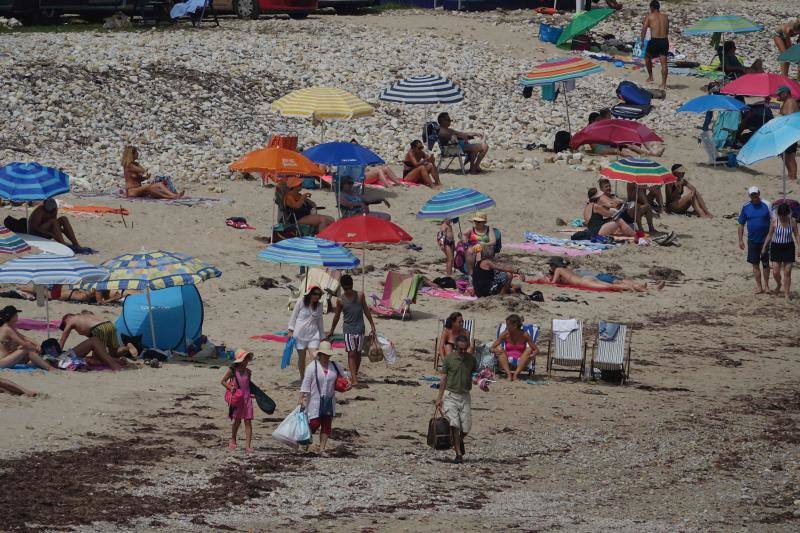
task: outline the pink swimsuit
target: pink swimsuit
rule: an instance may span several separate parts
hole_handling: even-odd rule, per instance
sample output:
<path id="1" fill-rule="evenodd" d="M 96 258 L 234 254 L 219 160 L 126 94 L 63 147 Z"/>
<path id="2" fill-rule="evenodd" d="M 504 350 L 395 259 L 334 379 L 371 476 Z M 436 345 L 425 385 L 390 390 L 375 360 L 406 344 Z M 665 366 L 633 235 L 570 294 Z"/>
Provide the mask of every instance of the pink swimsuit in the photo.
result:
<path id="1" fill-rule="evenodd" d="M 250 394 L 250 389 L 249 372 L 241 372 L 234 370 L 235 375 L 232 380 L 237 388 L 240 388 L 244 394 L 244 403 L 238 407 L 230 409 L 230 418 L 233 419 L 253 420 L 253 400 Z"/>
<path id="2" fill-rule="evenodd" d="M 512 359 L 519 359 L 524 351 L 527 343 L 525 342 L 518 344 L 512 344 L 509 342 L 505 342 L 505 351 L 507 358 Z"/>

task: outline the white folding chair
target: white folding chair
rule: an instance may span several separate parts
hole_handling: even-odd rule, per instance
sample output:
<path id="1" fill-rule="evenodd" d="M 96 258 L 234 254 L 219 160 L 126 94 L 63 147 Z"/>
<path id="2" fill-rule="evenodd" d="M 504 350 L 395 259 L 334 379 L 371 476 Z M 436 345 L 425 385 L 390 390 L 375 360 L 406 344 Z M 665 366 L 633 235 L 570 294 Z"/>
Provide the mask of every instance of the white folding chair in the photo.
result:
<path id="1" fill-rule="evenodd" d="M 577 329 L 572 330 L 564 340 L 551 329 L 551 335 L 548 345 L 547 373 L 551 373 L 555 371 L 574 372 L 578 373 L 579 377 L 583 375 L 585 368 L 585 359 L 587 347 L 583 339 L 583 325 L 581 321 L 577 321 L 578 325 Z"/>
<path id="2" fill-rule="evenodd" d="M 620 386 L 628 379 L 630 372 L 630 358 L 633 329 L 625 325 L 620 324 L 618 331 L 613 340 L 605 340 L 601 338 L 599 328 L 597 336 L 593 347 L 590 367 L 593 379 L 594 378 L 594 368 L 604 371 L 620 372 Z"/>

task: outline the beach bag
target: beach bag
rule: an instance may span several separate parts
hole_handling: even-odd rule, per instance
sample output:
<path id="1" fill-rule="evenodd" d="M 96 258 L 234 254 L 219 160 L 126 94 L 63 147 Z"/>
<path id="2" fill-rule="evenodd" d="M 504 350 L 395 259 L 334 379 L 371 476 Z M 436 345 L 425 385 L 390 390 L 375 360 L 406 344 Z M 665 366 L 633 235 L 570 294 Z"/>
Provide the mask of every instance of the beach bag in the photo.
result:
<path id="1" fill-rule="evenodd" d="M 291 337 L 285 344 L 282 356 L 281 365 L 281 369 L 285 369 L 289 364 L 291 360 L 292 353 L 296 345 L 296 341 L 294 337 Z"/>
<path id="2" fill-rule="evenodd" d="M 337 376 L 335 384 L 335 392 L 346 392 L 352 389 L 352 385 L 349 379 L 343 375 L 336 363 L 332 361 L 332 363 L 337 373 Z"/>
<path id="3" fill-rule="evenodd" d="M 387 364 L 394 364 L 397 360 L 397 354 L 396 349 L 394 343 L 384 337 L 378 336 L 378 341 L 380 344 L 383 356 Z"/>
<path id="4" fill-rule="evenodd" d="M 648 91 L 629 81 L 621 81 L 616 89 L 616 93 L 619 99 L 628 104 L 641 105 L 651 105 L 652 94 Z"/>
<path id="5" fill-rule="evenodd" d="M 452 444 L 450 430 L 450 424 L 448 420 L 444 415 L 438 406 L 435 410 L 434 415 L 429 422 L 427 436 L 427 444 L 435 450 L 446 450 L 451 448 Z M 440 416 L 436 416 L 438 413 Z"/>
<path id="6" fill-rule="evenodd" d="M 553 152 L 558 153 L 567 150 L 569 147 L 571 139 L 571 134 L 567 131 L 561 130 L 556 132 L 555 139 L 554 137 Z"/>
<path id="7" fill-rule="evenodd" d="M 27 233 L 27 218 L 20 218 L 18 219 L 9 215 L 4 220 L 3 224 L 6 228 L 15 233 Z"/>
<path id="8" fill-rule="evenodd" d="M 487 368 L 493 371 L 495 370 L 497 362 L 497 357 L 490 351 L 490 346 L 484 343 L 480 343 L 475 346 L 475 357 L 478 362 L 478 368 L 480 369 Z"/>
<path id="9" fill-rule="evenodd" d="M 272 434 L 272 437 L 278 441 L 291 447 L 297 449 L 299 443 L 296 437 L 297 435 L 297 427 L 300 420 L 297 415 L 302 412 L 300 406 L 297 406 L 281 423 Z"/>
<path id="10" fill-rule="evenodd" d="M 303 445 L 305 446 L 311 444 L 312 439 L 308 416 L 304 409 L 300 408 L 300 410 L 295 412 L 296 423 L 295 430 L 295 438 L 299 445 Z"/>
<path id="11" fill-rule="evenodd" d="M 575 233 L 571 235 L 570 240 L 578 241 L 587 240 L 591 240 L 593 236 L 591 232 L 587 228 L 586 230 L 582 230 Z"/>
<path id="12" fill-rule="evenodd" d="M 233 379 L 236 386 L 233 391 L 226 389 L 225 396 L 225 401 L 229 404 L 231 408 L 236 408 L 241 407 L 244 403 L 244 393 L 240 390 L 237 376 L 236 375 L 236 371 L 232 369 Z"/>
<path id="13" fill-rule="evenodd" d="M 275 402 L 257 386 L 254 383 L 250 382 L 250 394 L 255 397 L 256 403 L 261 410 L 268 414 L 273 414 L 276 408 Z"/>
<path id="14" fill-rule="evenodd" d="M 366 338 L 365 346 L 364 350 L 365 354 L 371 362 L 379 362 L 384 360 L 384 354 L 380 342 L 377 337 L 378 336 L 368 335 Z"/>
<path id="15" fill-rule="evenodd" d="M 649 44 L 649 39 L 645 39 L 644 41 L 637 37 L 636 41 L 634 46 L 632 55 L 636 58 L 644 58 L 646 53 L 647 48 Z"/>
<path id="16" fill-rule="evenodd" d="M 443 289 L 456 289 L 457 285 L 455 280 L 451 277 L 438 277 L 433 280 L 434 284 Z"/>
<path id="17" fill-rule="evenodd" d="M 540 23 L 539 28 L 539 40 L 543 42 L 556 43 L 561 35 L 563 28 L 544 23 Z"/>
<path id="18" fill-rule="evenodd" d="M 639 105 L 622 103 L 614 106 L 610 108 L 610 112 L 615 118 L 630 119 L 638 119 L 647 115 L 652 109 L 652 105 Z"/>

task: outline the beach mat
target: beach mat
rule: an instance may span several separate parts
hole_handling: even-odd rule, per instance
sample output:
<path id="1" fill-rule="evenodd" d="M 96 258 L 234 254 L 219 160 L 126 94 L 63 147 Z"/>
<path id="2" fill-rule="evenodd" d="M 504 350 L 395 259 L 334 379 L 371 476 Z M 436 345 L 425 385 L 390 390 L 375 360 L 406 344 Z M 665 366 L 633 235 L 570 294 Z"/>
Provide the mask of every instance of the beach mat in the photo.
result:
<path id="1" fill-rule="evenodd" d="M 564 284 L 558 284 L 550 282 L 529 280 L 526 280 L 527 283 L 532 284 L 555 286 L 555 287 L 569 289 L 588 291 L 597 292 L 624 292 L 620 287 L 620 289 L 606 288 L 601 289 L 599 288 L 589 288 L 581 286 L 572 285 Z"/>
<path id="2" fill-rule="evenodd" d="M 523 243 L 513 243 L 503 244 L 507 248 L 516 249 L 534 252 L 542 252 L 550 254 L 564 255 L 574 257 L 596 254 L 600 254 L 602 250 L 581 249 L 548 244 L 543 244 L 531 242 L 525 242 Z"/>
<path id="3" fill-rule="evenodd" d="M 420 294 L 423 294 L 434 297 L 464 301 L 473 301 L 478 298 L 474 296 L 470 296 L 453 289 L 438 289 L 426 286 L 419 290 Z"/>

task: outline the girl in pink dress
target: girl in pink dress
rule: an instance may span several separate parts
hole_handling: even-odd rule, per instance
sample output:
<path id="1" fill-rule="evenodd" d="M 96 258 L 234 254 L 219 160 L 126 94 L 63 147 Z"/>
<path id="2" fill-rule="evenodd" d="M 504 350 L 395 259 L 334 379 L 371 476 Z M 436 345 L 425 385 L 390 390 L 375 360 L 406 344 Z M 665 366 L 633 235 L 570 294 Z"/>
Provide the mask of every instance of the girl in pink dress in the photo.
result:
<path id="1" fill-rule="evenodd" d="M 240 348 L 235 355 L 234 364 L 227 370 L 221 382 L 224 387 L 233 393 L 237 388 L 244 393 L 244 402 L 238 407 L 229 407 L 229 416 L 233 421 L 229 449 L 237 449 L 237 434 L 242 421 L 244 419 L 246 444 L 245 452 L 250 454 L 254 451 L 251 445 L 253 410 L 253 401 L 250 391 L 250 385 L 251 371 L 246 367 L 253 357 L 253 353 Z"/>

